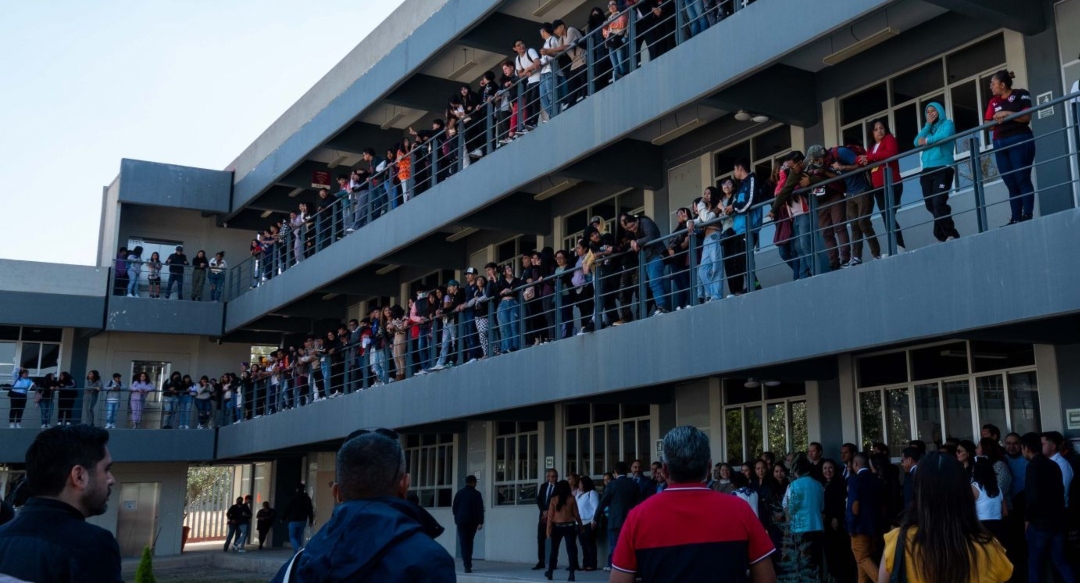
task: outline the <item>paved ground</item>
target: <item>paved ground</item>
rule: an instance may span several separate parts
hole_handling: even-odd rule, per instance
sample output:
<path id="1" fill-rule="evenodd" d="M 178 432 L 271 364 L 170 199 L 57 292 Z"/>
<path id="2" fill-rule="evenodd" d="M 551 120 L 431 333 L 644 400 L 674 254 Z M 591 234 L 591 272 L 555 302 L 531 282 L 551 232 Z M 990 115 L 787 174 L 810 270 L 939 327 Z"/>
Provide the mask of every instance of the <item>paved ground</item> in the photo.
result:
<path id="1" fill-rule="evenodd" d="M 291 556 L 291 551 L 280 549 L 259 551 L 252 545 L 245 554 L 223 553 L 219 542 L 188 544 L 183 555 L 170 557 L 159 557 L 154 559 L 154 571 L 156 579 L 161 583 L 194 583 L 198 582 L 227 583 L 262 583 L 268 581 Z M 517 583 L 531 581 L 546 581 L 542 570 L 531 571 L 531 565 L 482 561 L 474 561 L 472 574 L 466 575 L 459 560 L 457 566 L 457 582 L 462 583 Z M 600 582 L 608 580 L 608 573 L 602 571 L 577 573 L 577 580 L 584 582 Z M 125 581 L 133 581 L 139 558 L 132 558 L 123 560 L 123 576 Z M 554 576 L 555 581 L 566 581 L 568 574 L 563 565 Z"/>

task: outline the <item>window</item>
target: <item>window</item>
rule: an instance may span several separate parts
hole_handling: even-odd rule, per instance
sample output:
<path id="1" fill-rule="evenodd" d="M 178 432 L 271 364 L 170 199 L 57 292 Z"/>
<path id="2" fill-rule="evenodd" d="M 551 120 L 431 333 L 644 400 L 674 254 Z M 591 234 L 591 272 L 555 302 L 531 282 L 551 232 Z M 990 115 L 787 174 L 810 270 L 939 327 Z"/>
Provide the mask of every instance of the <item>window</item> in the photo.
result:
<path id="1" fill-rule="evenodd" d="M 417 285 L 422 283 L 426 290 L 432 290 L 441 285 L 443 285 L 450 280 L 455 278 L 455 274 L 453 270 L 441 270 L 430 273 L 421 278 L 409 282 L 408 287 L 411 295 Z M 366 317 L 367 313 L 363 313 L 360 317 Z"/>
<path id="2" fill-rule="evenodd" d="M 653 452 L 650 413 L 650 406 L 646 404 L 587 404 L 581 403 L 568 405 L 565 410 L 566 416 L 565 444 L 566 456 L 565 474 L 576 473 L 599 478 L 614 467 L 615 463 L 622 461 L 629 463 L 640 459 L 644 468 L 648 468 L 652 461 Z"/>
<path id="3" fill-rule="evenodd" d="M 740 158 L 746 158 L 750 160 L 754 172 L 762 179 L 770 177 L 774 161 L 790 152 L 792 147 L 790 126 L 780 125 L 715 153 L 713 158 L 715 178 L 714 184 L 719 184 L 722 179 L 731 176 L 735 162 Z"/>
<path id="4" fill-rule="evenodd" d="M 725 459 L 734 464 L 757 458 L 765 451 L 772 451 L 778 458 L 790 452 L 805 452 L 809 444 L 805 392 L 805 385 L 801 383 L 775 383 L 771 381 L 759 384 L 741 379 L 729 379 L 724 381 L 724 413 Z"/>
<path id="5" fill-rule="evenodd" d="M 160 361 L 132 361 L 132 366 L 131 375 L 126 383 L 130 384 L 137 375 L 144 372 L 147 373 L 149 381 L 153 386 L 154 390 L 147 394 L 146 403 L 161 403 L 161 389 L 164 384 L 171 374 L 171 363 Z"/>
<path id="6" fill-rule="evenodd" d="M 0 386 L 9 386 L 15 366 L 29 370 L 31 378 L 39 378 L 50 373 L 56 374 L 60 372 L 61 360 L 61 348 L 62 328 L 38 328 L 11 326 L 2 326 L 0 332 Z"/>
<path id="7" fill-rule="evenodd" d="M 268 364 L 269 357 L 278 350 L 277 346 L 264 345 L 266 346 L 251 346 L 250 363 L 257 364 L 264 366 Z"/>
<path id="8" fill-rule="evenodd" d="M 583 235 L 585 228 L 589 226 L 589 220 L 594 216 L 600 216 L 606 221 L 608 232 L 614 233 L 617 225 L 617 218 L 623 212 L 638 214 L 644 213 L 644 192 L 640 190 L 630 190 L 580 210 L 563 218 L 564 226 L 563 249 L 572 250 L 576 245 L 579 238 Z"/>
<path id="9" fill-rule="evenodd" d="M 518 268 L 517 259 L 524 253 L 534 250 L 536 246 L 536 240 L 534 236 L 519 236 L 499 244 L 496 249 L 496 261 L 500 266 L 513 262 Z"/>
<path id="10" fill-rule="evenodd" d="M 538 446 L 539 430 L 537 422 L 497 422 L 496 426 L 495 445 L 495 477 L 494 481 L 496 500 L 496 505 L 534 504 L 536 499 L 536 490 L 540 477 Z"/>
<path id="11" fill-rule="evenodd" d="M 1006 62 L 1004 36 L 1000 33 L 946 55 L 921 64 L 840 99 L 841 136 L 844 144 L 872 145 L 872 125 L 874 119 L 887 118 L 902 153 L 914 148 L 914 140 L 922 124 L 922 112 L 929 103 L 936 101 L 944 106 L 949 118 L 954 121 L 958 133 L 978 126 L 991 96 L 989 92 L 989 76 L 997 70 L 1004 68 Z M 910 156 L 900 160 L 900 171 L 905 174 L 920 168 L 919 156 Z M 983 134 L 981 142 L 983 149 L 989 145 L 988 137 Z"/>
<path id="12" fill-rule="evenodd" d="M 984 424 L 993 423 L 1004 431 L 1039 431 L 1041 426 L 1033 346 L 993 342 L 948 341 L 909 349 L 859 357 L 856 362 L 858 389 L 857 400 L 861 443 L 885 442 L 895 456 L 912 439 L 919 439 L 929 444 L 941 444 L 946 438 L 975 439 Z"/>
<path id="13" fill-rule="evenodd" d="M 439 507 L 450 507 L 452 503 L 453 489 L 453 468 L 454 434 L 410 434 L 405 436 L 405 448 L 407 471 L 411 474 L 412 490 L 418 497 L 420 506 L 428 508 Z"/>

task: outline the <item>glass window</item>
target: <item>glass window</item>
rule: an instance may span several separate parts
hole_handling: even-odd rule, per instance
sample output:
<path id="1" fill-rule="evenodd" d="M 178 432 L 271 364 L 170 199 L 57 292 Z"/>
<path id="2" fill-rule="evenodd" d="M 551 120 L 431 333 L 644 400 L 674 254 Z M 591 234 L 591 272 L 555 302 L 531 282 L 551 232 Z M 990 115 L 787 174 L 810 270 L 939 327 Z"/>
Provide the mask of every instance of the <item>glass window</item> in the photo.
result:
<path id="1" fill-rule="evenodd" d="M 891 82 L 892 88 L 892 103 L 899 104 L 907 102 L 934 91 L 940 90 L 944 85 L 944 77 L 943 64 L 941 60 L 934 60 L 924 65 L 895 77 Z"/>
<path id="2" fill-rule="evenodd" d="M 937 345 L 910 351 L 912 366 L 912 380 L 917 381 L 968 374 L 967 346 L 964 341 L 943 345 Z"/>
<path id="3" fill-rule="evenodd" d="M 895 109 L 893 113 L 894 120 L 892 129 L 897 140 L 900 153 L 906 152 L 915 148 L 915 140 L 921 128 L 920 118 L 916 104 L 911 104 Z M 920 155 L 912 155 L 901 159 L 899 163 L 902 174 L 921 167 Z"/>
<path id="4" fill-rule="evenodd" d="M 593 422 L 604 422 L 618 420 L 620 417 L 620 412 L 619 405 L 607 403 L 593 404 Z"/>
<path id="5" fill-rule="evenodd" d="M 996 68 L 1007 62 L 1003 35 L 998 34 L 946 56 L 946 64 L 950 83 Z"/>
<path id="6" fill-rule="evenodd" d="M 907 351 L 901 351 L 862 357 L 857 360 L 858 368 L 858 387 L 871 387 L 887 385 L 903 384 L 908 382 L 907 365 Z"/>
<path id="7" fill-rule="evenodd" d="M 790 422 L 792 442 L 792 451 L 799 452 L 807 452 L 809 443 L 807 417 L 807 407 L 805 401 L 796 401 L 790 403 Z"/>
<path id="8" fill-rule="evenodd" d="M 805 396 L 805 383 L 785 383 L 772 387 L 765 385 L 765 398 L 769 400 Z"/>
<path id="9" fill-rule="evenodd" d="M 23 342 L 20 361 L 20 367 L 31 371 L 31 375 L 35 377 L 38 369 L 39 359 L 42 344 Z"/>
<path id="10" fill-rule="evenodd" d="M 1041 431 L 1041 422 L 1036 371 L 1029 371 L 1009 374 L 1008 378 L 1010 411 L 1012 424 L 1011 430 L 1021 434 Z"/>
<path id="11" fill-rule="evenodd" d="M 767 412 L 769 439 L 769 450 L 773 452 L 778 458 L 787 454 L 789 450 L 787 440 L 787 410 L 786 403 L 771 403 L 767 405 Z"/>
<path id="12" fill-rule="evenodd" d="M 939 387 L 938 383 L 915 385 L 916 437 L 927 444 L 943 444 L 941 420 L 941 407 Z"/>
<path id="13" fill-rule="evenodd" d="M 1009 426 L 1006 410 L 1007 408 L 1005 394 L 1004 379 L 1001 374 L 980 377 L 976 378 L 976 392 L 978 411 L 979 427 L 991 423 L 1000 428 Z"/>
<path id="14" fill-rule="evenodd" d="M 1032 344 L 1017 344 L 996 342 L 976 341 L 972 344 L 972 357 L 974 372 L 984 372 L 1022 367 L 1035 365 L 1034 348 Z"/>
<path id="15" fill-rule="evenodd" d="M 646 418 L 638 420 L 636 429 L 638 442 L 637 443 L 637 458 L 642 460 L 643 465 L 650 466 L 653 460 L 654 450 L 652 445 L 651 424 L 650 420 Z"/>
<path id="16" fill-rule="evenodd" d="M 780 126 L 754 138 L 753 140 L 754 157 L 758 159 L 771 157 L 791 149 L 791 129 L 787 126 Z"/>
<path id="17" fill-rule="evenodd" d="M 8 342 L 0 341 L 0 386 L 10 386 L 12 375 L 14 369 L 17 346 L 17 342 Z"/>
<path id="18" fill-rule="evenodd" d="M 20 327 L 16 326 L 0 326 L 0 340 L 7 340 L 18 341 L 20 337 Z"/>
<path id="19" fill-rule="evenodd" d="M 567 465 L 565 473 L 575 472 L 588 474 L 596 478 L 609 471 L 617 461 L 639 459 L 647 466 L 651 461 L 651 425 L 648 417 L 650 408 L 649 404 L 620 406 L 616 404 L 574 404 L 566 407 L 567 421 L 566 435 Z M 633 417 L 629 414 L 638 414 Z"/>
<path id="20" fill-rule="evenodd" d="M 854 122 L 859 122 L 871 116 L 888 109 L 888 91 L 885 83 L 880 83 L 841 100 L 841 125 L 847 125 Z"/>
<path id="21" fill-rule="evenodd" d="M 730 408 L 725 413 L 725 433 L 726 455 L 725 459 L 730 463 L 741 463 L 745 457 L 743 453 L 743 410 L 740 408 Z"/>
<path id="22" fill-rule="evenodd" d="M 752 159 L 751 146 L 749 141 L 744 141 L 719 152 L 714 155 L 714 170 L 716 174 L 721 175 L 731 172 L 736 161 L 741 158 Z"/>
<path id="23" fill-rule="evenodd" d="M 588 404 L 582 404 L 571 404 L 566 406 L 567 416 L 567 426 L 573 426 L 584 425 L 591 422 L 591 406 Z"/>
<path id="24" fill-rule="evenodd" d="M 453 491 L 453 434 L 421 434 L 417 439 L 414 434 L 406 437 L 406 456 L 408 469 L 412 477 L 412 487 L 419 499 L 421 507 L 449 507 L 452 501 Z M 512 472 L 513 462 L 513 446 L 507 443 L 501 453 L 496 442 L 496 476 L 501 466 L 505 474 Z M 500 462 L 499 455 L 504 456 Z"/>
<path id="25" fill-rule="evenodd" d="M 756 459 L 764 452 L 764 432 L 763 413 L 761 407 L 747 407 L 745 411 L 746 424 L 745 429 L 747 448 L 745 459 Z"/>
<path id="26" fill-rule="evenodd" d="M 911 407 L 907 388 L 885 390 L 886 404 L 886 415 L 888 422 L 888 428 L 887 443 L 891 452 L 900 452 L 912 438 L 911 427 Z"/>
<path id="27" fill-rule="evenodd" d="M 597 426 L 593 428 L 594 465 L 591 474 L 602 476 L 602 474 L 608 471 L 608 468 L 613 467 L 613 463 L 609 463 L 606 453 L 605 431 L 603 426 Z M 588 428 L 582 431 L 587 432 Z"/>
<path id="28" fill-rule="evenodd" d="M 624 404 L 622 407 L 622 418 L 629 418 L 648 417 L 650 414 L 650 405 L 643 403 L 641 404 Z"/>
<path id="29" fill-rule="evenodd" d="M 947 432 L 946 437 L 961 439 L 974 439 L 973 422 L 969 383 L 968 379 L 956 381 L 943 382 L 943 387 L 945 398 L 945 428 Z"/>
<path id="30" fill-rule="evenodd" d="M 882 410 L 881 395 L 878 390 L 859 393 L 859 406 L 862 434 L 862 442 L 864 447 L 868 447 L 874 442 L 884 442 L 884 433 L 882 423 Z"/>
<path id="31" fill-rule="evenodd" d="M 62 339 L 62 329 L 58 328 L 34 328 L 24 327 L 22 330 L 22 340 L 50 341 L 59 343 Z"/>
<path id="32" fill-rule="evenodd" d="M 535 502 L 535 484 L 530 490 L 529 486 L 538 480 L 538 425 L 534 422 L 523 423 L 499 422 L 495 444 L 496 461 L 495 474 L 496 504 L 501 505 L 530 504 Z M 575 465 L 579 463 L 576 445 L 576 430 L 567 430 L 567 465 Z M 452 483 L 452 467 L 448 467 L 446 473 L 447 484 Z M 452 438 L 450 434 L 445 435 Z"/>
<path id="33" fill-rule="evenodd" d="M 978 96 L 977 79 L 951 87 L 952 109 L 953 120 L 957 133 L 969 130 L 982 124 L 983 110 L 981 111 Z"/>

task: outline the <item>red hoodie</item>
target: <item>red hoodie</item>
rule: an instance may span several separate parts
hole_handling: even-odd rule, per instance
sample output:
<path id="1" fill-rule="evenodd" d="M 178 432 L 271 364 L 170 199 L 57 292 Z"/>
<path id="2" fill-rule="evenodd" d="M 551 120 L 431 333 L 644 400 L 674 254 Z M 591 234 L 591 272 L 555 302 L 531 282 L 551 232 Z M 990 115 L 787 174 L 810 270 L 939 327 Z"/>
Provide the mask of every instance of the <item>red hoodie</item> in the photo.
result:
<path id="1" fill-rule="evenodd" d="M 899 154 L 898 144 L 895 138 L 892 134 L 886 134 L 881 142 L 874 145 L 867 149 L 866 157 L 870 164 L 888 159 Z M 876 189 L 884 187 L 884 166 L 880 166 L 871 170 L 872 187 Z M 894 161 L 885 165 L 892 169 L 892 179 L 893 184 L 900 183 L 901 177 L 898 162 Z"/>

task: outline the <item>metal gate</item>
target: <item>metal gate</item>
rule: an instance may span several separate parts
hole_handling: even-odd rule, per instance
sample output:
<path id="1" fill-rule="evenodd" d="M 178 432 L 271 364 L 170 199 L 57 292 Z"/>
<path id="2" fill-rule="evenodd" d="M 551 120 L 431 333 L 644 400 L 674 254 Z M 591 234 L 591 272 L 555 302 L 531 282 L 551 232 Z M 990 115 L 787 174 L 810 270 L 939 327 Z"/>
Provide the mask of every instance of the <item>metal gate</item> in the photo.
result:
<path id="1" fill-rule="evenodd" d="M 188 542 L 195 542 L 219 539 L 224 539 L 227 532 L 226 512 L 233 502 L 233 479 L 234 471 L 232 467 L 193 467 L 189 470 L 188 481 L 188 496 L 186 500 L 184 526 L 189 527 Z"/>

